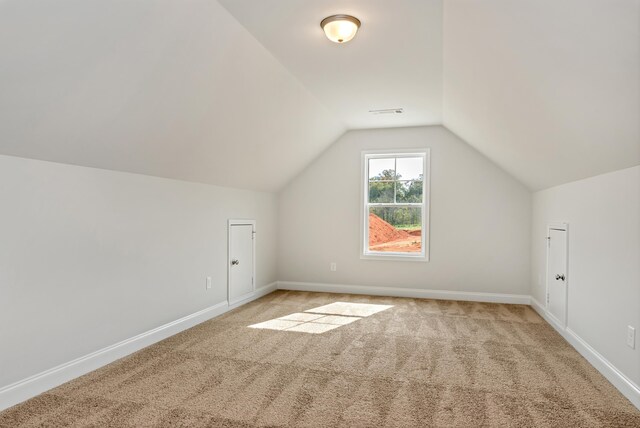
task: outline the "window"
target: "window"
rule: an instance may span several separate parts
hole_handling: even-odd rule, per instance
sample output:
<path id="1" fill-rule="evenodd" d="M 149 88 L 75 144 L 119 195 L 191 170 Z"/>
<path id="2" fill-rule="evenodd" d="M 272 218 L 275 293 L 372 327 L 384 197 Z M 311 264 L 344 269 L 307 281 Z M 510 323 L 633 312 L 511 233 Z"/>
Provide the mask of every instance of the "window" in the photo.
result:
<path id="1" fill-rule="evenodd" d="M 388 259 L 428 260 L 428 198 L 429 184 L 428 180 L 429 154 L 428 149 L 403 152 L 384 153 L 380 152 L 363 152 L 363 200 L 364 206 L 362 218 L 363 227 L 362 258 Z"/>

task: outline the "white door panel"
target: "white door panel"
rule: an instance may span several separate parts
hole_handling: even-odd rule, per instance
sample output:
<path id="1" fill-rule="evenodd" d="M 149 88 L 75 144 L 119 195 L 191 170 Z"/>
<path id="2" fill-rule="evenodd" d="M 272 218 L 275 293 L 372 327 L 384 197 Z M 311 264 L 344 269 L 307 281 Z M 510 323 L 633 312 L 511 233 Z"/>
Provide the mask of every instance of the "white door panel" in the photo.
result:
<path id="1" fill-rule="evenodd" d="M 549 230 L 549 237 L 547 275 L 547 286 L 548 298 L 547 309 L 550 315 L 564 328 L 567 322 L 567 268 L 567 231 L 551 228 Z"/>
<path id="2" fill-rule="evenodd" d="M 229 224 L 229 303 L 232 304 L 240 300 L 254 291 L 254 226 L 251 224 Z"/>

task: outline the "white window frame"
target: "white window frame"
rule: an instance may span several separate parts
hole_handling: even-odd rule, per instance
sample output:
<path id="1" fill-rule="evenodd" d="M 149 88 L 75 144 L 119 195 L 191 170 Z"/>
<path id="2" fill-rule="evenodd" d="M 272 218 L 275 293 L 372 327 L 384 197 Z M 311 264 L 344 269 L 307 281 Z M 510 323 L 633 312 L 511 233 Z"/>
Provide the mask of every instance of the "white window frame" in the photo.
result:
<path id="1" fill-rule="evenodd" d="M 377 260 L 416 261 L 429 261 L 429 248 L 430 226 L 429 220 L 430 202 L 430 149 L 426 148 L 419 149 L 387 150 L 370 150 L 362 152 L 361 167 L 361 235 L 360 259 Z M 421 204 L 401 204 L 408 206 L 422 206 L 422 253 L 384 252 L 375 252 L 369 251 L 369 182 L 369 159 L 382 158 L 391 157 L 423 157 L 423 198 Z M 385 206 L 388 204 L 374 204 L 378 206 Z"/>

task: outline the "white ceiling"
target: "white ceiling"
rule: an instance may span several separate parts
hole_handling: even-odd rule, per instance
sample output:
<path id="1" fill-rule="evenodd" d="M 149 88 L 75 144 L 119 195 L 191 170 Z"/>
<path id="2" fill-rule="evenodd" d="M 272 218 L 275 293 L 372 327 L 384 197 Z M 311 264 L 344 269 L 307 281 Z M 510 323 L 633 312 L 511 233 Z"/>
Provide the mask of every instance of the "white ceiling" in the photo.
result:
<path id="1" fill-rule="evenodd" d="M 640 2 L 636 0 L 445 0 L 349 0 L 219 0 L 260 42 L 351 129 L 442 123 L 533 190 L 544 188 L 640 163 Z M 333 44 L 324 37 L 319 25 L 321 18 L 336 13 L 348 13 L 362 19 L 362 29 L 353 41 L 344 45 Z M 407 114 L 395 116 L 370 116 L 368 109 L 406 107 Z"/>
<path id="2" fill-rule="evenodd" d="M 206 0 L 147 0 L 125 1 L 101 0 L 0 0 L 0 153 L 10 155 L 243 188 L 273 191 L 279 189 L 344 132 L 345 125 L 311 94 L 217 2 Z"/>
<path id="3" fill-rule="evenodd" d="M 438 124 L 442 122 L 442 0 L 219 0 L 221 4 L 321 101 L 332 111 L 336 113 L 350 129 Z M 350 14 L 359 18 L 362 25 L 355 39 L 347 44 L 340 45 L 327 40 L 319 24 L 323 18 L 338 13 Z M 404 113 L 399 115 L 371 115 L 369 109 L 404 108 Z"/>
<path id="4" fill-rule="evenodd" d="M 481 0 L 446 0 L 444 22 L 444 125 L 534 190 L 640 164 L 640 0 Z"/>
<path id="5" fill-rule="evenodd" d="M 640 0 L 332 0 L 121 0 L 0 0 L 0 153 L 250 189 L 277 191 L 347 129 L 407 126 L 442 123 L 533 190 L 640 164 Z M 362 29 L 352 42 L 340 46 L 327 41 L 318 25 L 322 17 L 337 13 L 350 13 L 362 19 Z M 404 107 L 403 115 L 373 116 L 367 110 Z"/>

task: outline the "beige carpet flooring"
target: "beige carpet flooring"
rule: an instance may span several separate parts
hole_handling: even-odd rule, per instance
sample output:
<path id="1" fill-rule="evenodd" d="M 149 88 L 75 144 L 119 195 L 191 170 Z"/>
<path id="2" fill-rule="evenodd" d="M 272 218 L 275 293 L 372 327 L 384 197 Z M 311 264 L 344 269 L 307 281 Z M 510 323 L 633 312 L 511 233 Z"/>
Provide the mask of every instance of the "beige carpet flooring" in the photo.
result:
<path id="1" fill-rule="evenodd" d="M 640 427 L 640 413 L 528 306 L 278 291 L 59 387 L 26 402 L 0 413 L 0 427 L 125 427 L 168 426 L 175 427 L 489 427 Z M 393 305 L 386 310 L 355 320 L 337 316 L 325 318 L 326 323 L 347 325 L 327 327 L 314 311 L 303 315 L 317 323 L 275 322 L 280 327 L 309 331 L 332 330 L 317 334 L 300 331 L 263 329 L 247 327 L 335 302 Z"/>

